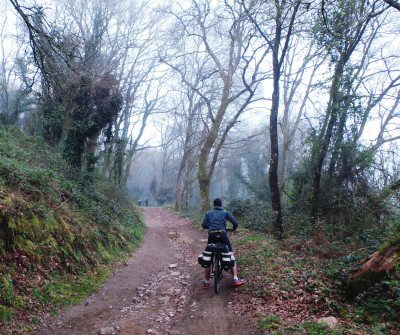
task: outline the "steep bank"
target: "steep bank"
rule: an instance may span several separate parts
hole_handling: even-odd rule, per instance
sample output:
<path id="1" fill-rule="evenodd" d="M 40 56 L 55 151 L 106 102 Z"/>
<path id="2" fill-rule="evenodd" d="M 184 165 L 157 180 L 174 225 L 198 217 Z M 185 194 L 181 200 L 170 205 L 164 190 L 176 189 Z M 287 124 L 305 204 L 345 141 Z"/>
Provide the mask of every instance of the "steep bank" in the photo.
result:
<path id="1" fill-rule="evenodd" d="M 42 311 L 56 313 L 59 308 L 83 297 L 97 288 L 100 283 L 110 273 L 111 264 L 122 259 L 141 243 L 144 226 L 137 208 L 129 199 L 128 195 L 125 191 L 114 188 L 112 184 L 100 176 L 73 171 L 63 162 L 58 153 L 47 145 L 42 138 L 26 136 L 17 129 L 0 127 L 0 329 L 3 334 L 17 333 L 32 330 L 39 321 Z"/>

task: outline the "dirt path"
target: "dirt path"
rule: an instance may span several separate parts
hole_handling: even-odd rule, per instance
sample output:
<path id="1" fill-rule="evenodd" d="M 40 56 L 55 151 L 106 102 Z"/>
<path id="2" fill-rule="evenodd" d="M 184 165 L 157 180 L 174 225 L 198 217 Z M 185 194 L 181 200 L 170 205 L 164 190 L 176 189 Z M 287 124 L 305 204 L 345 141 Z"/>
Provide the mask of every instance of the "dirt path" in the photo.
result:
<path id="1" fill-rule="evenodd" d="M 189 335 L 219 334 L 251 335 L 257 333 L 250 319 L 232 314 L 234 290 L 231 275 L 227 273 L 222 283 L 220 292 L 217 296 L 212 289 L 206 291 L 202 289 L 203 270 L 197 263 L 197 257 L 204 248 L 206 233 L 192 228 L 189 220 L 179 217 L 165 209 L 157 207 L 144 207 L 146 226 L 145 241 L 123 268 L 100 287 L 98 291 L 81 304 L 70 307 L 60 317 L 45 324 L 37 334 L 44 335 L 132 334 L 139 335 L 155 334 L 164 335 Z"/>

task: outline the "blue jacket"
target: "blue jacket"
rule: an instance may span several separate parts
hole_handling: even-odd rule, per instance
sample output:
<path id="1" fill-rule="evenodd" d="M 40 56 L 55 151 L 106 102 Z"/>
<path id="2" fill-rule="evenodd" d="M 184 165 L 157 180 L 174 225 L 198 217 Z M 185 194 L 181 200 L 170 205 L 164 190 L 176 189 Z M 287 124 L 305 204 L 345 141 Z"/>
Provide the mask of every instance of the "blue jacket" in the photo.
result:
<path id="1" fill-rule="evenodd" d="M 202 227 L 205 229 L 214 230 L 226 230 L 226 221 L 229 220 L 232 224 L 234 229 L 238 228 L 238 223 L 234 218 L 230 212 L 225 210 L 220 207 L 214 207 L 214 209 L 207 211 L 204 216 L 202 223 Z"/>

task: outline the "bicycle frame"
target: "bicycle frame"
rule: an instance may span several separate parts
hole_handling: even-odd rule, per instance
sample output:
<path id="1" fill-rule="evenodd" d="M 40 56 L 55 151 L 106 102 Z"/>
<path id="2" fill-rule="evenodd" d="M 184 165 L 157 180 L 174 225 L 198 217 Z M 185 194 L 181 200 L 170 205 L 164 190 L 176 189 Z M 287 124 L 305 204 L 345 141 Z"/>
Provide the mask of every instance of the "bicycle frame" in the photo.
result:
<path id="1" fill-rule="evenodd" d="M 220 281 L 221 281 L 223 277 L 222 260 L 222 256 L 221 251 L 213 251 L 212 254 L 212 259 L 211 270 L 214 274 L 214 287 L 215 293 L 219 292 L 220 285 Z"/>

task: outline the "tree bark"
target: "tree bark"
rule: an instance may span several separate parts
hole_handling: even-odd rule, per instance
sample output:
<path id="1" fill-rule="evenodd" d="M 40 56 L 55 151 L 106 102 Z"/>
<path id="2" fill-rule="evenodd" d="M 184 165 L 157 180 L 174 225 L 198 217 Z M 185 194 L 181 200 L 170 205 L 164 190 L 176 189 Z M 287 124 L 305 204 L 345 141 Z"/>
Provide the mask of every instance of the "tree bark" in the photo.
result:
<path id="1" fill-rule="evenodd" d="M 348 298 L 353 298 L 370 287 L 374 284 L 388 277 L 395 270 L 395 266 L 400 262 L 400 233 L 399 233 L 387 243 L 382 246 L 380 250 L 372 254 L 362 262 L 361 266 L 354 269 L 347 279 L 345 284 L 346 294 Z"/>
<path id="2" fill-rule="evenodd" d="M 269 180 L 271 195 L 271 202 L 273 214 L 274 230 L 275 237 L 278 239 L 283 239 L 283 227 L 281 207 L 280 194 L 278 176 L 279 147 L 278 144 L 278 121 L 279 99 L 279 87 L 280 67 L 278 63 L 278 56 L 277 54 L 279 47 L 278 43 L 273 53 L 275 53 L 273 66 L 274 68 L 274 89 L 272 97 L 272 105 L 270 117 L 270 133 L 271 155 L 269 173 Z"/>
<path id="3" fill-rule="evenodd" d="M 193 125 L 195 113 L 198 109 L 200 105 L 195 106 L 193 101 L 194 99 L 194 92 L 190 92 L 192 93 L 188 95 L 189 100 L 188 113 L 184 144 L 183 155 L 180 163 L 180 167 L 178 173 L 176 187 L 176 197 L 175 210 L 181 213 L 182 209 L 182 202 L 184 182 L 184 176 L 185 168 L 188 166 L 191 153 L 191 144 L 193 133 Z"/>
<path id="4" fill-rule="evenodd" d="M 210 131 L 207 135 L 205 139 L 204 143 L 200 151 L 199 160 L 198 178 L 200 191 L 201 201 L 201 212 L 207 212 L 210 208 L 210 203 L 209 192 L 213 169 L 213 167 L 208 167 L 208 160 L 211 150 L 214 145 L 218 135 L 222 120 L 228 106 L 228 101 L 227 97 L 230 85 L 230 77 L 225 82 L 224 92 L 223 93 L 220 106 L 217 114 L 215 118 Z"/>
<path id="5" fill-rule="evenodd" d="M 339 111 L 339 94 L 341 81 L 344 71 L 344 63 L 343 54 L 341 60 L 336 64 L 335 71 L 331 88 L 330 93 L 329 103 L 326 114 L 326 122 L 322 129 L 318 138 L 314 144 L 313 153 L 316 156 L 312 159 L 315 161 L 312 172 L 313 189 L 311 214 L 314 224 L 319 220 L 319 200 L 322 169 L 328 150 L 332 135 L 334 126 L 336 123 Z"/>
<path id="6" fill-rule="evenodd" d="M 400 3 L 398 1 L 394 0 L 383 0 L 392 7 L 398 10 L 399 12 L 400 10 Z"/>
<path id="7" fill-rule="evenodd" d="M 182 188 L 183 184 L 184 170 L 187 164 L 188 158 L 189 153 L 188 153 L 186 145 L 185 144 L 184 152 L 180 165 L 180 167 L 177 178 L 176 191 L 176 199 L 175 210 L 179 212 L 183 211 L 182 210 L 182 193 L 183 195 Z"/>
<path id="8" fill-rule="evenodd" d="M 270 136 L 271 156 L 269 172 L 269 180 L 271 195 L 271 203 L 273 212 L 274 228 L 274 234 L 277 239 L 283 239 L 283 226 L 280 194 L 278 172 L 279 152 L 278 139 L 278 122 L 279 102 L 280 96 L 279 87 L 282 65 L 285 59 L 288 49 L 299 7 L 302 2 L 298 1 L 290 5 L 285 1 L 275 1 L 274 6 L 275 12 L 273 15 L 274 25 L 274 38 L 272 39 L 265 33 L 255 18 L 246 7 L 245 10 L 251 21 L 272 50 L 273 78 L 273 87 L 272 102 L 270 118 Z M 284 38 L 281 36 L 284 31 L 286 33 Z M 289 12 L 285 14 L 285 9 Z"/>

